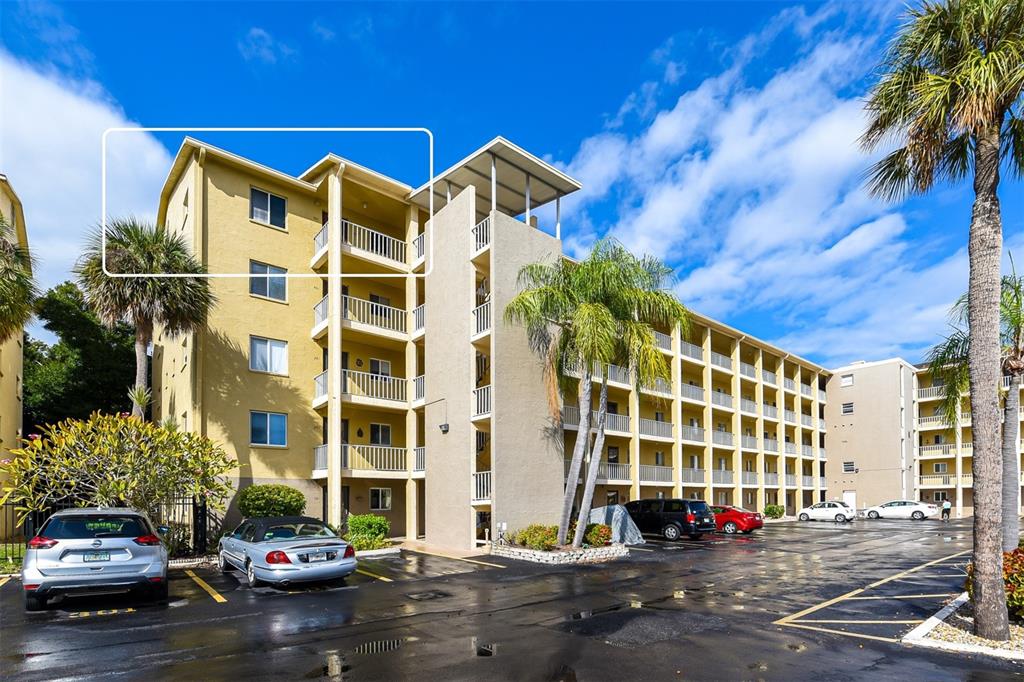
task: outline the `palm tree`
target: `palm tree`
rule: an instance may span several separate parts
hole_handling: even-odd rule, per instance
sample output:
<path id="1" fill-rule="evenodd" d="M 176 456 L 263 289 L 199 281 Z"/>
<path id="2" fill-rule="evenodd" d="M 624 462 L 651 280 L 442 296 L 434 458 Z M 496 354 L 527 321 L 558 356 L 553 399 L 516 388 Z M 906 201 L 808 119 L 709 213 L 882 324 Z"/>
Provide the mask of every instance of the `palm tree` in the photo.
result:
<path id="1" fill-rule="evenodd" d="M 533 345 L 545 360 L 545 377 L 552 414 L 558 420 L 561 397 L 571 389 L 570 375 L 579 373 L 576 389 L 580 420 L 565 486 L 558 542 L 565 545 L 581 467 L 590 449 L 592 382 L 595 368 L 603 379 L 597 419 L 596 439 L 581 506 L 575 544 L 581 543 L 592 498 L 607 417 L 607 376 L 609 364 L 620 361 L 636 367 L 636 376 L 647 383 L 670 374 L 664 359 L 655 342 L 651 324 L 685 324 L 686 310 L 670 293 L 660 290 L 671 271 L 653 258 L 637 259 L 614 240 L 600 240 L 587 258 L 580 262 L 559 259 L 554 262 L 526 265 L 519 273 L 520 292 L 504 309 L 505 322 L 524 324 Z"/>
<path id="2" fill-rule="evenodd" d="M 1016 549 L 1020 532 L 1019 503 L 1019 462 L 1017 448 L 1019 437 L 1020 406 L 1019 395 L 1024 367 L 1024 277 L 1018 277 L 1015 272 L 1002 278 L 1000 307 L 1001 327 L 1001 362 L 1003 381 L 1007 389 L 1002 395 L 1003 407 L 1002 430 L 1002 504 L 1003 552 Z M 942 397 L 941 412 L 947 425 L 956 425 L 961 408 L 961 397 L 969 388 L 968 352 L 970 341 L 968 322 L 968 298 L 966 294 L 958 299 L 951 312 L 952 332 L 930 351 L 928 359 L 931 374 L 944 386 Z"/>
<path id="3" fill-rule="evenodd" d="M 994 640 L 1007 640 L 1009 629 L 1002 575 L 1001 472 L 998 425 L 1000 259 L 1002 247 L 1001 215 L 997 193 L 1001 164 L 1018 173 L 1024 172 L 1024 121 L 1017 117 L 1024 80 L 1024 4 L 1019 0 L 929 0 L 908 11 L 908 21 L 900 28 L 881 66 L 881 75 L 866 104 L 868 126 L 861 143 L 870 150 L 895 140 L 896 148 L 874 165 L 869 179 L 871 191 L 890 200 L 930 190 L 937 181 L 958 181 L 973 173 L 974 202 L 969 237 L 970 272 L 968 302 L 971 337 L 968 359 L 974 446 L 975 627 L 977 635 Z"/>
<path id="4" fill-rule="evenodd" d="M 136 375 L 132 395 L 134 416 L 143 417 L 145 406 L 138 397 L 149 391 L 148 360 L 147 352 L 157 324 L 172 335 L 194 332 L 204 328 L 209 311 L 216 300 L 205 277 L 156 277 L 147 275 L 155 273 L 204 275 L 206 269 L 192 254 L 186 242 L 160 226 L 154 226 L 131 216 L 107 222 L 106 231 L 106 272 L 117 274 L 137 274 L 137 277 L 115 277 L 104 273 L 102 233 L 98 228 L 90 237 L 85 250 L 75 270 L 87 301 L 104 324 L 111 326 L 123 320 L 135 327 Z"/>
<path id="5" fill-rule="evenodd" d="M 32 275 L 33 259 L 28 249 L 20 245 L 13 227 L 4 216 L 0 214 L 0 343 L 6 341 L 16 334 L 20 333 L 32 315 L 34 302 L 38 295 L 38 290 Z"/>

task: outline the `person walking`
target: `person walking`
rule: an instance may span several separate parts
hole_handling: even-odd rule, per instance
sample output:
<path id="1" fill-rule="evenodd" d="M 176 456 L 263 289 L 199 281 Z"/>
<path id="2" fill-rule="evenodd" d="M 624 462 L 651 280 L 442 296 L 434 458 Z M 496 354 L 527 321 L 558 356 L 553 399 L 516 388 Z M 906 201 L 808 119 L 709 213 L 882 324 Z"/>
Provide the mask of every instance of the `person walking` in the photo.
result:
<path id="1" fill-rule="evenodd" d="M 941 517 L 943 522 L 948 522 L 950 518 L 952 505 L 950 499 L 943 500 L 942 506 Z"/>

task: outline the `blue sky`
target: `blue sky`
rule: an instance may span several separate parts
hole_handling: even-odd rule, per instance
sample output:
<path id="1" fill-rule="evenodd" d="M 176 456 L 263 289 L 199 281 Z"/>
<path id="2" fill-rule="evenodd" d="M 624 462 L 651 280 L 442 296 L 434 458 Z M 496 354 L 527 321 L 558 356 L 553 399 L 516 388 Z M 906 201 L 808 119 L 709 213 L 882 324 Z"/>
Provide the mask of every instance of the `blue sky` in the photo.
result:
<path id="1" fill-rule="evenodd" d="M 635 250 L 659 255 L 677 270 L 677 293 L 691 307 L 827 365 L 900 354 L 913 362 L 945 331 L 947 306 L 966 286 L 966 241 L 971 199 L 968 187 L 941 187 L 927 197 L 889 206 L 866 195 L 861 178 L 872 159 L 856 146 L 863 123 L 861 106 L 874 66 L 900 17 L 901 4 L 889 2 L 580 4 L 87 3 L 0 3 L 0 122 L 0 168 L 22 196 L 44 286 L 65 280 L 86 232 L 99 218 L 99 135 L 110 126 L 421 126 L 433 130 L 438 170 L 499 134 L 564 168 L 585 185 L 562 211 L 566 249 L 579 256 L 601 235 L 613 234 Z M 330 150 L 415 185 L 426 181 L 425 145 L 418 135 L 196 135 L 288 172 L 298 173 Z M 109 155 L 111 212 L 155 213 L 156 195 L 181 135 L 133 134 Z M 1024 251 L 1021 182 L 1006 178 L 1001 190 L 1008 248 Z"/>

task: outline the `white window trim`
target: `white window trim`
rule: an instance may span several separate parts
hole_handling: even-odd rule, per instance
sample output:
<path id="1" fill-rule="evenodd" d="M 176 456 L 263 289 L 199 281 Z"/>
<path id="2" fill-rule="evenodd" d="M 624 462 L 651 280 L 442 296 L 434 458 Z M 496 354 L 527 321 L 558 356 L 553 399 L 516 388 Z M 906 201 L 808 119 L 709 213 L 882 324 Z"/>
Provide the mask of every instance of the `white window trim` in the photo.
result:
<path id="1" fill-rule="evenodd" d="M 250 421 L 249 425 L 250 435 L 250 447 L 271 448 L 283 449 L 288 448 L 288 413 L 282 413 L 260 410 L 250 410 Z M 252 433 L 251 420 L 253 414 L 261 414 L 266 416 L 267 420 L 267 434 L 269 439 L 270 433 L 269 419 L 271 415 L 280 415 L 285 417 L 285 440 L 284 444 L 266 443 L 258 443 L 252 442 Z"/>
<path id="2" fill-rule="evenodd" d="M 841 415 L 846 416 L 854 414 L 854 405 L 853 401 L 848 403 L 843 403 L 841 406 Z"/>
<path id="3" fill-rule="evenodd" d="M 370 445 L 384 447 L 392 447 L 392 428 L 391 424 L 385 423 L 380 423 L 370 422 Z M 372 443 L 372 431 L 374 426 L 378 427 L 378 432 L 380 432 L 381 427 L 385 427 L 387 430 L 388 439 L 386 443 Z"/>
<path id="4" fill-rule="evenodd" d="M 393 499 L 392 496 L 392 489 L 389 487 L 371 487 L 370 489 L 368 502 L 370 511 L 391 511 Z M 380 504 L 376 507 L 373 506 L 373 491 L 378 491 L 378 504 L 380 501 L 382 492 L 387 490 L 387 507 L 380 506 Z"/>
<path id="5" fill-rule="evenodd" d="M 288 198 L 274 193 L 251 184 L 250 189 L 250 200 L 249 219 L 252 223 L 280 231 L 284 232 L 288 232 Z M 254 191 L 261 192 L 268 196 L 267 211 L 268 221 L 264 222 L 253 217 L 252 192 Z M 270 196 L 276 197 L 284 201 L 285 206 L 284 211 L 284 226 L 277 226 L 269 222 L 270 214 Z"/>
<path id="6" fill-rule="evenodd" d="M 250 269 L 248 290 L 249 296 L 258 299 L 283 304 L 289 303 L 288 269 L 258 260 L 249 259 Z M 283 299 L 276 298 L 269 296 L 269 277 L 279 277 L 284 280 L 285 288 L 285 295 Z M 252 292 L 251 281 L 254 277 L 267 279 L 267 288 L 268 294 L 260 294 Z M 282 271 L 280 274 L 268 274 L 262 275 L 250 272 L 252 264 L 256 264 L 265 266 L 269 268 L 276 268 Z"/>
<path id="7" fill-rule="evenodd" d="M 392 364 L 390 360 L 388 360 L 377 358 L 370 358 L 370 373 L 376 376 L 393 377 L 392 373 Z M 374 373 L 372 370 L 373 362 L 377 362 L 381 370 L 385 365 L 387 368 L 387 373 Z"/>
<path id="8" fill-rule="evenodd" d="M 855 461 L 843 461 L 842 464 L 842 473 L 855 473 L 856 471 Z"/>
<path id="9" fill-rule="evenodd" d="M 249 358 L 249 370 L 254 373 L 288 377 L 289 375 L 289 345 L 286 340 L 278 339 L 256 335 L 250 335 Z M 265 370 L 257 369 L 253 367 L 253 356 L 252 347 L 253 341 L 263 341 L 268 342 L 267 348 L 268 350 L 267 366 L 271 367 L 269 350 L 271 342 L 276 343 L 280 343 L 284 345 L 284 372 L 276 372 L 269 369 Z"/>
<path id="10" fill-rule="evenodd" d="M 840 376 L 840 386 L 843 387 L 854 386 L 854 374 L 845 374 Z"/>
<path id="11" fill-rule="evenodd" d="M 948 474 L 948 463 L 944 462 L 933 462 L 933 473 L 943 475 Z"/>

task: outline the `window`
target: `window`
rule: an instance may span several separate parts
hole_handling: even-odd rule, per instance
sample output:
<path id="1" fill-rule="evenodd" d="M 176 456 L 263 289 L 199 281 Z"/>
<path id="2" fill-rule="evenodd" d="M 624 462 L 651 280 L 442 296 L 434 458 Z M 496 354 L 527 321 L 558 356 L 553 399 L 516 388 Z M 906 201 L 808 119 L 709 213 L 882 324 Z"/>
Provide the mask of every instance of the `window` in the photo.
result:
<path id="1" fill-rule="evenodd" d="M 946 474 L 948 470 L 948 464 L 944 462 L 935 462 L 933 465 L 933 473 L 940 474 Z"/>
<path id="2" fill-rule="evenodd" d="M 250 444 L 257 445 L 287 446 L 287 415 L 282 413 L 251 411 L 250 416 Z"/>
<path id="3" fill-rule="evenodd" d="M 934 491 L 933 496 L 933 500 L 936 502 L 943 502 L 948 499 L 946 491 Z"/>
<path id="4" fill-rule="evenodd" d="M 841 409 L 842 415 L 850 415 L 854 413 L 854 405 L 853 401 L 848 403 L 843 403 Z"/>
<path id="5" fill-rule="evenodd" d="M 698 455 L 690 455 L 689 457 L 690 469 L 699 469 L 701 465 L 700 458 Z"/>
<path id="6" fill-rule="evenodd" d="M 619 446 L 609 446 L 607 449 L 607 459 L 608 463 L 618 463 L 619 459 Z"/>
<path id="7" fill-rule="evenodd" d="M 391 488 L 370 488 L 370 511 L 390 511 L 392 507 L 392 493 Z"/>
<path id="8" fill-rule="evenodd" d="M 846 375 L 841 375 L 840 382 L 840 387 L 846 387 L 854 385 L 854 374 L 844 374 Z"/>
<path id="9" fill-rule="evenodd" d="M 250 261 L 250 271 L 249 288 L 250 294 L 276 300 L 287 301 L 287 279 L 283 276 L 287 273 L 286 269 L 255 261 Z"/>
<path id="10" fill-rule="evenodd" d="M 285 198 L 251 187 L 250 196 L 250 219 L 255 221 L 285 230 L 286 202 Z"/>
<path id="11" fill-rule="evenodd" d="M 250 336 L 250 351 L 249 366 L 250 370 L 281 375 L 288 375 L 288 345 L 286 341 L 277 340 L 254 336 Z"/>
<path id="12" fill-rule="evenodd" d="M 391 377 L 391 365 L 390 361 L 370 358 L 370 373 L 375 375 Z"/>
<path id="13" fill-rule="evenodd" d="M 855 461 L 843 461 L 843 473 L 856 473 Z"/>
<path id="14" fill-rule="evenodd" d="M 614 490 L 606 492 L 606 506 L 610 506 L 619 504 L 619 492 Z"/>
<path id="15" fill-rule="evenodd" d="M 665 421 L 665 417 L 664 412 L 660 411 L 655 411 L 654 416 L 654 420 L 657 422 L 663 422 Z"/>
<path id="16" fill-rule="evenodd" d="M 663 451 L 655 451 L 655 466 L 664 466 L 665 457 Z"/>
<path id="17" fill-rule="evenodd" d="M 376 445 L 391 446 L 391 426 L 388 424 L 384 424 L 370 423 L 370 445 Z"/>

